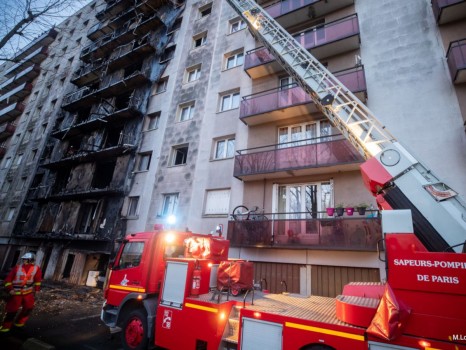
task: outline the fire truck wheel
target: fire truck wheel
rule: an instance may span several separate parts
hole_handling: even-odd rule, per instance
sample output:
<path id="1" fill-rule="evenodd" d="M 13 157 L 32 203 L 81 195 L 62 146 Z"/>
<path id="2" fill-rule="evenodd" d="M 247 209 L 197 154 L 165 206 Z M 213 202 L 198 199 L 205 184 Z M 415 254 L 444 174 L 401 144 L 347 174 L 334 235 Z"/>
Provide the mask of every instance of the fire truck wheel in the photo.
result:
<path id="1" fill-rule="evenodd" d="M 302 347 L 298 350 L 336 350 L 332 347 L 326 346 L 325 345 L 315 344 L 314 345 L 310 344 L 312 345 L 307 345 L 303 347 Z"/>
<path id="2" fill-rule="evenodd" d="M 124 319 L 122 326 L 121 337 L 122 343 L 125 350 L 139 350 L 146 349 L 148 344 L 148 340 L 147 333 L 148 335 L 147 317 L 144 311 L 140 309 L 136 309 L 129 312 Z"/>

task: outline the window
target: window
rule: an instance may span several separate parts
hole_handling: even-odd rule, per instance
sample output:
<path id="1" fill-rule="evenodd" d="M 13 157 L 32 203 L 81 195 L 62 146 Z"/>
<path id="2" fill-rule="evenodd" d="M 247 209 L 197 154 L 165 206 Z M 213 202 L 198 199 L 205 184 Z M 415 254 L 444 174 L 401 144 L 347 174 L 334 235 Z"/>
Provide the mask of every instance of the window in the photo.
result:
<path id="1" fill-rule="evenodd" d="M 147 116 L 146 126 L 146 130 L 151 130 L 156 129 L 158 128 L 160 119 L 161 113 L 159 110 L 158 112 L 152 113 L 148 115 Z"/>
<path id="2" fill-rule="evenodd" d="M 201 66 L 200 64 L 193 66 L 186 69 L 185 80 L 186 83 L 194 81 L 199 79 L 200 76 Z"/>
<path id="3" fill-rule="evenodd" d="M 168 77 L 163 77 L 165 78 L 161 78 L 157 84 L 156 89 L 156 94 L 161 93 L 166 91 L 168 83 Z"/>
<path id="4" fill-rule="evenodd" d="M 322 142 L 330 141 L 330 136 L 332 133 L 332 128 L 330 122 L 327 120 L 320 120 L 322 121 L 317 121 L 281 127 L 278 130 L 278 142 L 280 148 L 297 146 Z"/>
<path id="5" fill-rule="evenodd" d="M 240 94 L 239 92 L 236 92 L 227 94 L 221 96 L 221 100 L 220 111 L 225 111 L 237 108 L 239 107 L 240 98 Z"/>
<path id="6" fill-rule="evenodd" d="M 138 212 L 138 210 L 139 196 L 132 196 L 134 197 L 129 197 L 128 211 L 127 214 L 128 217 L 132 217 L 137 216 Z"/>
<path id="7" fill-rule="evenodd" d="M 177 193 L 171 193 L 169 194 L 164 194 L 163 197 L 163 202 L 161 211 L 160 216 L 165 217 L 175 213 L 177 208 L 179 194 Z"/>
<path id="8" fill-rule="evenodd" d="M 179 119 L 180 122 L 192 119 L 194 114 L 194 110 L 195 104 L 194 102 L 190 102 L 190 103 L 183 105 L 180 106 Z"/>
<path id="9" fill-rule="evenodd" d="M 12 159 L 11 157 L 7 157 L 5 163 L 4 167 L 5 169 L 9 167 L 10 167 L 11 163 L 12 163 Z"/>
<path id="10" fill-rule="evenodd" d="M 13 164 L 17 166 L 20 165 L 22 161 L 23 155 L 22 153 L 21 153 L 17 155 L 15 160 L 15 164 Z"/>
<path id="11" fill-rule="evenodd" d="M 233 53 L 226 55 L 226 60 L 225 69 L 230 69 L 235 67 L 240 66 L 244 63 L 244 55 L 243 51 L 239 52 Z"/>
<path id="12" fill-rule="evenodd" d="M 173 166 L 181 165 L 185 165 L 187 162 L 188 149 L 188 145 L 180 145 L 172 148 L 171 160 L 170 164 Z"/>
<path id="13" fill-rule="evenodd" d="M 219 190 L 208 190 L 206 194 L 205 215 L 227 215 L 229 212 L 230 193 L 230 189 L 223 189 Z"/>
<path id="14" fill-rule="evenodd" d="M 241 19 L 235 19 L 231 21 L 230 22 L 230 34 L 234 33 L 246 28 L 246 26 L 245 22 Z"/>
<path id="15" fill-rule="evenodd" d="M 6 213 L 5 218 L 6 221 L 11 221 L 13 219 L 15 211 L 15 208 L 14 207 L 10 207 Z"/>
<path id="16" fill-rule="evenodd" d="M 145 154 L 141 154 L 139 157 L 138 171 L 145 171 L 149 170 L 149 168 L 151 160 L 151 153 L 147 153 Z"/>
<path id="17" fill-rule="evenodd" d="M 207 32 L 205 32 L 200 34 L 199 34 L 193 37 L 193 48 L 197 48 L 202 46 L 206 44 L 207 40 Z"/>
<path id="18" fill-rule="evenodd" d="M 207 16 L 211 13 L 212 9 L 212 3 L 208 4 L 199 8 L 199 12 L 200 18 L 206 17 Z"/>
<path id="19" fill-rule="evenodd" d="M 141 262 L 142 254 L 144 250 L 144 242 L 127 242 L 124 247 L 122 253 L 118 262 L 118 266 L 115 266 L 121 269 L 130 268 L 139 266 L 140 262 Z"/>
<path id="20" fill-rule="evenodd" d="M 217 140 L 215 143 L 215 148 L 214 159 L 221 159 L 230 158 L 234 156 L 235 144 L 235 138 L 224 138 L 226 139 Z"/>
<path id="21" fill-rule="evenodd" d="M 172 59 L 173 58 L 175 53 L 176 45 L 175 45 L 168 47 L 161 56 L 160 58 L 160 62 L 165 62 Z"/>

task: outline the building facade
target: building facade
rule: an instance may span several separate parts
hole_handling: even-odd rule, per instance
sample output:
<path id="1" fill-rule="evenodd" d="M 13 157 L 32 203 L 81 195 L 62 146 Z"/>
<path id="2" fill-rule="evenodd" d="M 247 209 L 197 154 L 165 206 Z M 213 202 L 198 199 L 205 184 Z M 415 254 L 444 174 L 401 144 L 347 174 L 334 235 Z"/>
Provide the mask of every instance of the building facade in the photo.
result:
<path id="1" fill-rule="evenodd" d="M 210 233 L 219 225 L 232 244 L 231 257 L 255 261 L 255 277 L 274 292 L 289 291 L 304 294 L 337 295 L 346 281 L 378 281 L 385 278 L 385 265 L 378 259 L 377 242 L 381 237 L 380 219 L 372 197 L 364 187 L 358 167 L 364 160 L 324 117 L 310 99 L 253 36 L 226 1 L 140 1 L 114 0 L 93 2 L 54 29 L 58 33 L 42 63 L 27 64 L 45 71 L 42 76 L 30 78 L 32 96 L 24 97 L 14 91 L 4 66 L 5 101 L 16 103 L 22 98 L 25 107 L 14 115 L 19 126 L 4 139 L 6 149 L 0 167 L 2 174 L 2 234 L 3 270 L 8 269 L 25 249 L 36 251 L 47 278 L 85 284 L 90 271 L 104 271 L 118 242 L 126 233 L 152 230 L 157 223 L 180 230 Z M 363 0 L 257 1 L 287 30 L 363 101 L 397 138 L 461 195 L 466 195 L 466 149 L 465 20 L 465 1 L 392 0 L 384 3 Z M 367 204 L 366 214 L 328 215 L 327 207 L 355 207 Z M 245 215 L 230 215 L 240 205 L 259 208 L 257 220 L 241 220 Z M 15 142 L 30 129 L 29 141 Z M 176 222 L 167 225 L 167 217 L 175 214 Z M 31 159 L 29 167 L 22 159 Z"/>

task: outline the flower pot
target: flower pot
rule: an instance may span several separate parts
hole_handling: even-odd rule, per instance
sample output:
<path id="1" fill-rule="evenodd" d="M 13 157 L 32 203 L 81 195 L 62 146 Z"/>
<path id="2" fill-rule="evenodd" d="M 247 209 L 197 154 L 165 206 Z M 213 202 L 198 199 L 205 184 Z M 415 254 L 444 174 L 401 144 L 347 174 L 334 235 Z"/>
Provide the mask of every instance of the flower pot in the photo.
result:
<path id="1" fill-rule="evenodd" d="M 334 214 L 335 208 L 326 208 L 327 214 L 329 216 L 333 216 Z"/>
<path id="2" fill-rule="evenodd" d="M 344 213 L 344 209 L 346 208 L 340 207 L 336 208 L 335 207 L 335 211 L 337 215 L 338 216 L 342 216 Z"/>
<path id="3" fill-rule="evenodd" d="M 365 215 L 366 211 L 366 207 L 357 207 L 357 212 L 358 210 L 359 215 Z"/>
<path id="4" fill-rule="evenodd" d="M 352 207 L 349 207 L 345 208 L 346 213 L 348 216 L 352 216 L 354 212 L 354 208 Z"/>

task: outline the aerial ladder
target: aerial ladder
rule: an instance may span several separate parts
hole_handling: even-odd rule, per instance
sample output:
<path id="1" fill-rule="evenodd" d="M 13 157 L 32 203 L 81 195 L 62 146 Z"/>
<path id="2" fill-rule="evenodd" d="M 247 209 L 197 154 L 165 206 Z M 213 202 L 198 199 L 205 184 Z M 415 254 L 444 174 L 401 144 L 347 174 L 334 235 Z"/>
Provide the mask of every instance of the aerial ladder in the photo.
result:
<path id="1" fill-rule="evenodd" d="M 308 93 L 318 108 L 358 151 L 367 160 L 361 166 L 364 183 L 376 198 L 380 209 L 411 209 L 414 233 L 427 249 L 432 252 L 460 252 L 464 250 L 466 237 L 466 203 L 457 193 L 444 183 L 428 168 L 416 159 L 404 146 L 400 144 L 361 101 L 315 58 L 304 48 L 264 10 L 254 0 L 227 0 L 234 10 L 246 21 L 253 36 L 265 46 L 290 76 L 294 78 L 298 85 Z"/>

